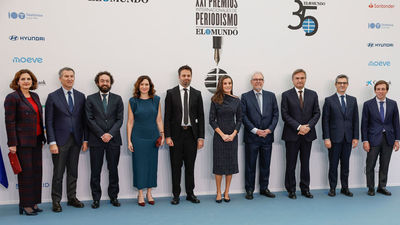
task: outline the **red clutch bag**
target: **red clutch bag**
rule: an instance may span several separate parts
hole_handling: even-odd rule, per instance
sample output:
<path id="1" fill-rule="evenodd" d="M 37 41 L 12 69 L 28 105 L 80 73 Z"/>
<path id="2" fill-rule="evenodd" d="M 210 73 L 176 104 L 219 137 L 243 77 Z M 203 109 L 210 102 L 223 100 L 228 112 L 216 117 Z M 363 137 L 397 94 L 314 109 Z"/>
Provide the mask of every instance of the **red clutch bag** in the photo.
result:
<path id="1" fill-rule="evenodd" d="M 156 141 L 155 145 L 156 147 L 160 147 L 161 146 L 162 136 L 159 136 L 159 137 Z"/>
<path id="2" fill-rule="evenodd" d="M 18 174 L 18 173 L 22 172 L 22 170 L 17 154 L 9 152 L 8 155 L 12 169 L 13 169 L 14 174 Z"/>

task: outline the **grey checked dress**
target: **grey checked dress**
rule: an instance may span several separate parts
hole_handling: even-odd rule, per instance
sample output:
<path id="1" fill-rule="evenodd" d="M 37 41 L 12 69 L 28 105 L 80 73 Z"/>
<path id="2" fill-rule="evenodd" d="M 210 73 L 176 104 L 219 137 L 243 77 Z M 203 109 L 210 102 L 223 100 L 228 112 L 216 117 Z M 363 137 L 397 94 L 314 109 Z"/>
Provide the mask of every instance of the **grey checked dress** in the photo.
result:
<path id="1" fill-rule="evenodd" d="M 224 98 L 222 104 L 219 104 L 212 102 L 211 103 L 209 118 L 209 123 L 213 129 L 220 128 L 223 133 L 229 135 L 235 130 L 239 132 L 242 122 L 242 114 L 240 100 L 239 98 L 227 95 L 224 95 Z M 236 135 L 233 141 L 229 142 L 224 142 L 220 135 L 216 132 L 214 132 L 213 143 L 213 173 L 219 175 L 226 175 L 235 174 L 239 172 L 238 165 L 238 135 Z"/>

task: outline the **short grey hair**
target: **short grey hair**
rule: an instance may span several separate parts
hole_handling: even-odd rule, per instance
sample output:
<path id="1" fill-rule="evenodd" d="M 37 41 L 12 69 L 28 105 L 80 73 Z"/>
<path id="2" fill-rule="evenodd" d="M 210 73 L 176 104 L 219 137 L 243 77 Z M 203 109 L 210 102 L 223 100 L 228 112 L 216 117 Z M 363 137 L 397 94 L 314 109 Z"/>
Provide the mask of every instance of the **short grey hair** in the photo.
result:
<path id="1" fill-rule="evenodd" d="M 264 76 L 262 72 L 258 71 L 257 71 L 253 73 L 252 78 L 256 75 L 259 74 L 264 78 Z"/>
<path id="2" fill-rule="evenodd" d="M 62 76 L 62 72 L 65 71 L 72 71 L 75 75 L 75 72 L 72 68 L 68 67 L 62 67 L 64 68 L 60 69 L 58 75 L 59 73 L 59 78 L 63 77 Z"/>
<path id="3" fill-rule="evenodd" d="M 347 83 L 349 79 L 347 75 L 343 74 L 341 74 L 337 76 L 335 80 L 335 84 L 336 83 L 338 82 L 338 78 L 339 79 L 345 78 L 347 81 Z"/>

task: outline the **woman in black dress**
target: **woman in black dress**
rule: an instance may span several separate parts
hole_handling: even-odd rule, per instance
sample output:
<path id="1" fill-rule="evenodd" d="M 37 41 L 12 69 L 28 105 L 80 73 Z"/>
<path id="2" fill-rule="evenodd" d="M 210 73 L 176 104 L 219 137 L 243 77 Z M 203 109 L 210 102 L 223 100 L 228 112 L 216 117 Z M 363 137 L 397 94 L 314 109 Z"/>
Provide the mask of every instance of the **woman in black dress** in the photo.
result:
<path id="1" fill-rule="evenodd" d="M 230 202 L 229 193 L 229 189 L 232 177 L 232 174 L 238 173 L 238 141 L 237 134 L 241 126 L 242 121 L 242 117 L 240 101 L 238 97 L 234 96 L 232 91 L 233 87 L 233 82 L 230 76 L 224 75 L 219 80 L 216 92 L 211 100 L 212 100 L 210 109 L 209 122 L 215 132 L 213 139 L 213 172 L 215 175 L 217 191 L 216 202 L 221 204 L 222 200 L 221 187 L 222 176 L 225 175 L 226 180 L 225 183 L 224 202 Z"/>

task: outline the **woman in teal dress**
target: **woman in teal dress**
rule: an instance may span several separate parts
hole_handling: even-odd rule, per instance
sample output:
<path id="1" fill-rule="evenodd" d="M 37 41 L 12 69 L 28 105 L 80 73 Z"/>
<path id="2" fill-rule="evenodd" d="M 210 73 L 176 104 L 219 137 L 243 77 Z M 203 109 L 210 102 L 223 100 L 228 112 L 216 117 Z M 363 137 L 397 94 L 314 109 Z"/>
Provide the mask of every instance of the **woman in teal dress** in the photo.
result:
<path id="1" fill-rule="evenodd" d="M 161 114 L 160 97 L 155 95 L 154 85 L 149 76 L 140 76 L 135 83 L 133 97 L 129 100 L 127 128 L 128 146 L 129 149 L 132 153 L 133 175 L 134 175 L 133 184 L 138 190 L 138 204 L 141 206 L 145 206 L 145 202 L 143 193 L 143 189 L 147 189 L 146 197 L 149 204 L 153 205 L 155 202 L 151 194 L 152 188 L 157 186 L 158 147 L 155 144 L 157 139 L 161 136 L 162 137 L 161 146 L 164 142 L 164 132 Z"/>

